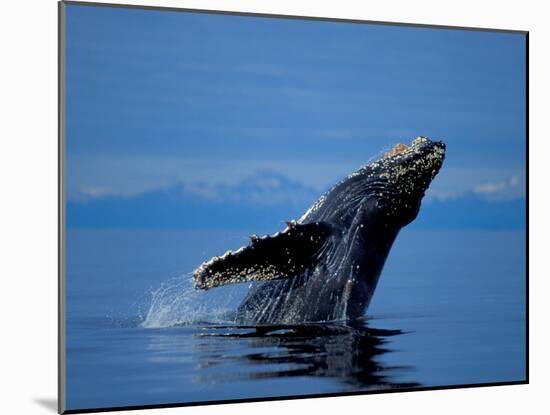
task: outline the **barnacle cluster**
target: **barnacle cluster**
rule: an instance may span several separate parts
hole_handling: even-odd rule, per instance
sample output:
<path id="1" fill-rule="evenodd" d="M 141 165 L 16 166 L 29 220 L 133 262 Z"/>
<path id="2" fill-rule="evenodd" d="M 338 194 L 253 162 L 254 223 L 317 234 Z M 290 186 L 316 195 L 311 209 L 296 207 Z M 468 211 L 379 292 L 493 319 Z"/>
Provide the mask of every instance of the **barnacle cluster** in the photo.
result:
<path id="1" fill-rule="evenodd" d="M 408 149 L 408 146 L 404 144 L 398 143 L 389 151 L 384 153 L 383 158 L 385 159 L 389 157 L 391 157 L 404 152 Z"/>
<path id="2" fill-rule="evenodd" d="M 215 256 L 209 260 L 202 263 L 193 273 L 193 282 L 196 288 L 207 289 L 222 285 L 230 284 L 248 281 L 265 281 L 293 275 L 303 271 L 306 264 L 296 259 L 296 251 L 299 250 L 304 258 L 311 257 L 321 248 L 325 239 L 332 232 L 331 228 L 317 222 L 306 225 L 300 225 L 294 220 L 286 221 L 287 227 L 281 232 L 262 236 L 250 235 L 251 244 L 244 246 L 235 251 L 230 250 L 220 256 Z"/>
<path id="3" fill-rule="evenodd" d="M 263 241 L 273 238 L 277 238 L 281 236 L 291 236 L 290 232 L 296 225 L 296 221 L 289 221 L 287 227 L 284 231 L 275 233 L 271 235 L 258 236 L 254 234 L 250 236 L 251 245 L 247 246 L 243 246 L 236 250 L 229 250 L 220 256 L 214 256 L 209 260 L 202 263 L 193 273 L 192 278 L 194 286 L 199 289 L 208 289 L 222 285 L 238 283 L 253 280 L 270 280 L 278 277 L 280 273 L 276 266 L 272 264 L 260 264 L 256 263 L 245 266 L 241 266 L 240 261 L 234 261 L 232 266 L 230 260 L 237 257 L 247 249 L 253 249 L 255 245 Z M 220 265 L 224 264 L 222 268 L 217 269 L 216 265 Z"/>

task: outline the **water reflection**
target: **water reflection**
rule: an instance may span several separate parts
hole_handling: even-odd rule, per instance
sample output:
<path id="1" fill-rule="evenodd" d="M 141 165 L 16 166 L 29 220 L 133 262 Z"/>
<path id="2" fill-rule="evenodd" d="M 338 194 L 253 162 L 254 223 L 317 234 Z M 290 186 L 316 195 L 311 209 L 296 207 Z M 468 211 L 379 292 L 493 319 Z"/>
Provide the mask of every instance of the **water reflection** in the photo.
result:
<path id="1" fill-rule="evenodd" d="M 394 373 L 413 370 L 410 366 L 390 367 L 382 365 L 377 357 L 390 351 L 385 347 L 389 337 L 404 334 L 399 330 L 387 330 L 371 328 L 364 319 L 358 321 L 335 324 L 319 324 L 251 327 L 241 326 L 205 326 L 201 333 L 196 334 L 198 341 L 194 348 L 195 356 L 201 369 L 194 379 L 197 382 L 225 382 L 239 380 L 252 380 L 276 378 L 307 377 L 328 378 L 347 385 L 347 391 L 350 385 L 363 389 L 397 388 L 418 387 L 418 383 L 402 383 L 391 381 Z"/>

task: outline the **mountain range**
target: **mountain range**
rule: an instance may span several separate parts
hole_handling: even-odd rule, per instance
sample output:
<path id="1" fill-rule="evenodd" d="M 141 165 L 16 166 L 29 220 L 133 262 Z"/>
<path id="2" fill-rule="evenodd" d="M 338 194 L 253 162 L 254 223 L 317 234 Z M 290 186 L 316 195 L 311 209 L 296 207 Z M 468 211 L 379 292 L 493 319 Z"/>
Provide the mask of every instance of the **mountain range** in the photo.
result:
<path id="1" fill-rule="evenodd" d="M 198 229 L 257 229 L 261 231 L 275 231 L 283 226 L 283 221 L 298 218 L 311 206 L 320 195 L 319 191 L 304 185 L 281 174 L 270 172 L 260 172 L 234 185 L 179 184 L 134 195 L 101 194 L 81 195 L 67 202 L 67 227 L 72 228 L 175 228 Z M 473 191 L 450 198 L 441 199 L 426 196 L 417 219 L 409 226 L 420 229 L 525 229 L 525 198 L 489 199 Z"/>

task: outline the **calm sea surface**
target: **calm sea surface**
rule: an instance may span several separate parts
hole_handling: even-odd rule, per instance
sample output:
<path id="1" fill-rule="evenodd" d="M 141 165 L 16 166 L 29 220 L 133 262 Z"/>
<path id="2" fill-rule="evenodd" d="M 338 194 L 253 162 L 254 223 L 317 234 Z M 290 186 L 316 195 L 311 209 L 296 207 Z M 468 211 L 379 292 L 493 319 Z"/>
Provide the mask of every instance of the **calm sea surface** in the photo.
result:
<path id="1" fill-rule="evenodd" d="M 247 285 L 224 287 L 204 293 L 191 289 L 189 273 L 204 260 L 246 243 L 250 231 L 68 230 L 67 237 L 67 404 L 69 409 L 158 404 L 412 387 L 466 384 L 524 380 L 525 373 L 525 237 L 523 232 L 481 231 L 416 231 L 403 229 L 391 252 L 365 319 L 357 322 L 267 328 L 237 327 L 232 324 L 232 313 L 246 292 Z"/>

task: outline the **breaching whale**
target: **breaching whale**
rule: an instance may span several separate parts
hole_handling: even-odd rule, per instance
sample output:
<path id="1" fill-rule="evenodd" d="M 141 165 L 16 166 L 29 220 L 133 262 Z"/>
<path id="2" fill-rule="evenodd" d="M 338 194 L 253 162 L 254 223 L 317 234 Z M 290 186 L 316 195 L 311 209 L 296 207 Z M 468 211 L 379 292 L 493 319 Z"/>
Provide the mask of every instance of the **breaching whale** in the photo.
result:
<path id="1" fill-rule="evenodd" d="M 357 170 L 327 192 L 297 221 L 289 221 L 284 231 L 262 237 L 253 235 L 249 245 L 202 263 L 193 273 L 193 282 L 197 289 L 208 289 L 227 284 L 254 281 L 237 311 L 236 320 L 241 323 L 266 324 L 290 324 L 354 319 L 363 316 L 370 302 L 389 251 L 400 230 L 416 218 L 425 192 L 441 167 L 445 156 L 445 143 L 432 141 L 425 137 L 417 137 L 410 146 L 398 144 L 381 158 Z"/>

